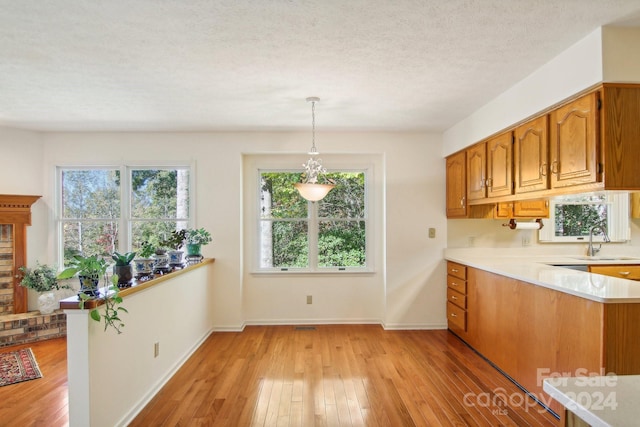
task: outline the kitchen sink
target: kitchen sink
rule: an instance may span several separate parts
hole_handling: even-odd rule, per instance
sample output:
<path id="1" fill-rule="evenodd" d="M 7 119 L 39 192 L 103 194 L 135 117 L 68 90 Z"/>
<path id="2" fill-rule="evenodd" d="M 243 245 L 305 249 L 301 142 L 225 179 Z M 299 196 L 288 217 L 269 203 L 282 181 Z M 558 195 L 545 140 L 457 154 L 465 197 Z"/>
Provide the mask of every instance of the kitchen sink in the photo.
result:
<path id="1" fill-rule="evenodd" d="M 584 264 L 552 264 L 552 266 L 560 267 L 575 270 L 588 272 L 588 265 Z"/>

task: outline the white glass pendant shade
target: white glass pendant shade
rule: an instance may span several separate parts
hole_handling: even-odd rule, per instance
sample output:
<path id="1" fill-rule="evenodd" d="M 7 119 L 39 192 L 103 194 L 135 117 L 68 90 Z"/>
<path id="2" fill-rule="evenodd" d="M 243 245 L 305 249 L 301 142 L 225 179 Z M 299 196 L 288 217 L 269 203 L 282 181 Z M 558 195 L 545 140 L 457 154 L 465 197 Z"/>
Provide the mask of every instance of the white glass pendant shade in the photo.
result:
<path id="1" fill-rule="evenodd" d="M 305 183 L 296 183 L 294 185 L 302 197 L 307 200 L 313 202 L 321 200 L 336 186 L 332 184 Z"/>
<path id="2" fill-rule="evenodd" d="M 300 195 L 306 200 L 314 202 L 322 199 L 336 186 L 333 184 L 324 184 L 318 183 L 318 179 L 322 174 L 326 173 L 326 169 L 322 166 L 321 160 L 314 157 L 319 154 L 315 142 L 315 104 L 320 99 L 316 97 L 310 97 L 306 100 L 312 103 L 312 145 L 309 153 L 312 157 L 303 165 L 305 172 L 303 176 L 303 182 L 294 184 Z"/>

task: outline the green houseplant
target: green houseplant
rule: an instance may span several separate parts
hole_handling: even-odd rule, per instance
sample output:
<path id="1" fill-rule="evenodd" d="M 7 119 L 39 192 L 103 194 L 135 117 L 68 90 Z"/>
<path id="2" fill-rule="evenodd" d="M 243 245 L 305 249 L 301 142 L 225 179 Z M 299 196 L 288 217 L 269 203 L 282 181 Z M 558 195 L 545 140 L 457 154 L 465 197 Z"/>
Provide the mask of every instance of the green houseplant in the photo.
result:
<path id="1" fill-rule="evenodd" d="M 77 275 L 81 284 L 80 292 L 90 296 L 97 297 L 99 293 L 98 286 L 101 278 L 105 276 L 108 266 L 106 260 L 95 255 L 88 256 L 78 255 L 74 255 L 69 264 L 70 265 L 58 275 L 58 279 L 67 279 Z"/>
<path id="2" fill-rule="evenodd" d="M 27 288 L 35 290 L 37 292 L 48 292 L 61 289 L 67 289 L 70 287 L 66 285 L 60 285 L 58 281 L 57 272 L 54 267 L 44 264 L 42 265 L 36 262 L 36 268 L 28 268 L 25 266 L 19 268 L 23 275 L 20 285 Z"/>
<path id="3" fill-rule="evenodd" d="M 212 237 L 210 233 L 203 228 L 196 229 L 185 229 L 185 239 L 187 250 L 187 256 L 201 256 L 201 246 L 206 245 L 212 241 Z"/>
<path id="4" fill-rule="evenodd" d="M 154 245 L 147 241 L 143 241 L 137 253 L 138 257 L 133 259 L 137 273 L 137 278 L 140 279 L 144 277 L 148 278 L 152 276 L 153 272 L 153 268 L 155 261 L 152 257 L 154 255 L 155 251 Z"/>
<path id="5" fill-rule="evenodd" d="M 92 308 L 89 314 L 92 320 L 99 322 L 104 318 L 104 330 L 106 331 L 109 326 L 115 329 L 119 335 L 122 333 L 121 329 L 125 326 L 120 316 L 120 312 L 128 313 L 127 309 L 121 306 L 123 300 L 119 293 L 119 287 L 118 285 L 119 279 L 117 275 L 111 276 L 111 285 L 107 288 L 105 288 L 103 293 L 95 298 L 83 293 L 79 294 L 80 301 L 78 306 L 83 310 L 87 301 L 97 299 L 103 302 L 104 308 L 104 314 L 100 314 L 98 307 Z"/>
<path id="6" fill-rule="evenodd" d="M 123 254 L 116 251 L 112 254 L 112 258 L 115 262 L 115 265 L 113 267 L 113 271 L 114 275 L 118 277 L 117 283 L 118 287 L 125 287 L 130 286 L 133 278 L 133 267 L 131 263 L 136 255 L 136 252 L 127 252 Z"/>
<path id="7" fill-rule="evenodd" d="M 168 251 L 169 258 L 169 262 L 171 266 L 182 266 L 183 251 L 180 250 L 184 244 L 186 235 L 185 236 L 186 231 L 184 228 L 179 230 L 174 230 L 167 238 L 163 239 L 160 243 L 162 246 L 171 248 L 173 249 Z"/>
<path id="8" fill-rule="evenodd" d="M 69 289 L 69 286 L 59 284 L 57 276 L 57 270 L 53 267 L 46 264 L 42 265 L 37 262 L 35 268 L 20 267 L 19 269 L 22 274 L 20 285 L 26 288 L 32 289 L 40 294 L 38 297 L 38 308 L 42 314 L 50 314 L 56 309 L 58 301 L 56 299 L 53 291 L 63 289 Z"/>

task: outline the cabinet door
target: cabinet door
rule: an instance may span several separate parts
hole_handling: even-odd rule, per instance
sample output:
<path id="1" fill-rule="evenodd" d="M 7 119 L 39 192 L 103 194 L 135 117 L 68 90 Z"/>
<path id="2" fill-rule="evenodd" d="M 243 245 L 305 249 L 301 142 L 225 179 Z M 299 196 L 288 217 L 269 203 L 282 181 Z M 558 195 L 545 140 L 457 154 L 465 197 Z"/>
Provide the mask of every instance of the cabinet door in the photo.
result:
<path id="1" fill-rule="evenodd" d="M 544 115 L 520 126 L 515 129 L 514 158 L 515 193 L 522 193 L 541 190 L 545 190 L 549 188 L 548 170 L 548 147 L 549 143 L 548 132 L 548 115 Z"/>
<path id="2" fill-rule="evenodd" d="M 513 213 L 513 202 L 500 202 L 496 204 L 494 218 L 499 219 L 507 219 L 512 217 Z"/>
<path id="3" fill-rule="evenodd" d="M 514 217 L 519 218 L 517 217 L 534 218 L 549 218 L 549 204 L 547 200 L 524 200 L 522 201 L 517 201 L 514 203 L 513 210 Z"/>
<path id="4" fill-rule="evenodd" d="M 511 195 L 513 186 L 512 179 L 512 156 L 513 136 L 511 132 L 507 132 L 491 139 L 487 141 L 487 197 L 493 197 Z"/>
<path id="5" fill-rule="evenodd" d="M 448 218 L 463 218 L 467 216 L 466 191 L 466 154 L 464 151 L 447 157 L 446 162 L 446 214 Z"/>
<path id="6" fill-rule="evenodd" d="M 550 149 L 550 176 L 552 189 L 588 183 L 593 183 L 599 181 L 598 164 L 598 135 L 597 131 L 598 117 L 597 105 L 599 92 L 595 92 L 582 97 L 570 103 L 551 112 Z"/>
<path id="7" fill-rule="evenodd" d="M 631 280 L 640 281 L 640 266 L 636 265 L 589 265 L 588 269 L 590 273 L 600 274 L 610 276 Z"/>
<path id="8" fill-rule="evenodd" d="M 477 200 L 486 198 L 486 144 L 487 143 L 483 142 L 473 146 L 467 150 L 467 187 L 469 200 Z"/>

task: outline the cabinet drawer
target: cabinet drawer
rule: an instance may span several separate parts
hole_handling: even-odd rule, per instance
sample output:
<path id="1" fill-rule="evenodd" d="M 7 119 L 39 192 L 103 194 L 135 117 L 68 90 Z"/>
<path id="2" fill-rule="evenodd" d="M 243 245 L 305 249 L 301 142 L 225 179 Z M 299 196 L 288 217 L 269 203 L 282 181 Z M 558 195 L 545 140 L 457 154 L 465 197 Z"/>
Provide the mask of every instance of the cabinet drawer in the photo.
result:
<path id="1" fill-rule="evenodd" d="M 632 280 L 640 280 L 640 266 L 636 265 L 609 265 L 605 266 L 601 265 L 589 265 L 589 272 L 599 274 L 621 278 Z"/>
<path id="2" fill-rule="evenodd" d="M 449 327 L 454 327 L 454 329 L 458 329 L 466 331 L 466 313 L 464 310 L 450 302 L 447 302 L 447 315 Z"/>
<path id="3" fill-rule="evenodd" d="M 452 303 L 463 309 L 466 309 L 466 295 L 463 294 L 452 289 L 453 288 L 448 288 L 447 291 L 447 300 Z"/>
<path id="4" fill-rule="evenodd" d="M 449 261 L 447 263 L 447 271 L 449 275 L 459 278 L 459 279 L 466 280 L 466 266 L 453 262 Z"/>
<path id="5" fill-rule="evenodd" d="M 464 295 L 466 295 L 466 281 L 459 279 L 459 278 L 448 275 L 447 278 L 447 284 L 448 288 L 452 289 Z"/>

